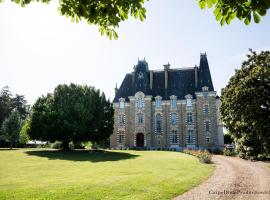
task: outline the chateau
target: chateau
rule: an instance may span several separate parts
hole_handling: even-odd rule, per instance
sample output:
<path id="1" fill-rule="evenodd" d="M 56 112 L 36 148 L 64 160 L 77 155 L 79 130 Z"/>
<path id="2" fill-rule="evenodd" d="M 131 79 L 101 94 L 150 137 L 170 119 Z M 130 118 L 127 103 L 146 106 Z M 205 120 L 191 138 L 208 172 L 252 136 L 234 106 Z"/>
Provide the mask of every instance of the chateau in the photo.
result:
<path id="1" fill-rule="evenodd" d="M 201 54 L 199 66 L 188 68 L 175 69 L 170 67 L 170 64 L 164 65 L 164 70 L 149 70 L 148 63 L 144 60 L 139 60 L 136 66 L 134 66 L 134 71 L 126 75 L 119 89 L 115 87 L 115 97 L 113 102 L 114 112 L 114 131 L 110 138 L 110 144 L 111 148 L 121 149 L 130 148 L 161 149 L 171 149 L 179 151 L 185 148 L 196 149 L 223 149 L 223 129 L 222 124 L 219 120 L 218 108 L 221 103 L 214 89 L 211 76 L 206 54 Z"/>

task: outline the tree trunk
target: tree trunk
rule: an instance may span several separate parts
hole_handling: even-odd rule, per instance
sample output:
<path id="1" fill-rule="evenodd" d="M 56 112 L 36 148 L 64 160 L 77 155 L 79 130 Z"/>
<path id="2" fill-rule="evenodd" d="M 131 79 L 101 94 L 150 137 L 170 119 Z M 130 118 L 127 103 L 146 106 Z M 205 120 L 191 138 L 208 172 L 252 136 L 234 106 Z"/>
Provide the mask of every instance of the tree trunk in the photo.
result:
<path id="1" fill-rule="evenodd" d="M 62 147 L 64 151 L 69 151 L 70 149 L 69 144 L 69 140 L 68 139 L 64 139 L 62 142 L 62 146 L 64 147 Z"/>
<path id="2" fill-rule="evenodd" d="M 12 140 L 11 142 L 10 140 L 10 148 L 12 151 L 13 144 Z"/>

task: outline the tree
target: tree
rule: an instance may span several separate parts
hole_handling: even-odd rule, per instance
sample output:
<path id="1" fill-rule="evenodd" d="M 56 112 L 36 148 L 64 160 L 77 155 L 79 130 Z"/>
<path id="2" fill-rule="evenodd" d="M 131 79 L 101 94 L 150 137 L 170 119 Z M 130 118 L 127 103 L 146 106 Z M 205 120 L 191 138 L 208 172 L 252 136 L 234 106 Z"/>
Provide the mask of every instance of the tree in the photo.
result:
<path id="1" fill-rule="evenodd" d="M 119 26 L 119 22 L 127 20 L 129 16 L 140 19 L 142 22 L 146 17 L 146 10 L 144 6 L 145 0 L 71 0 L 59 0 L 58 10 L 60 14 L 70 18 L 72 22 L 76 21 L 77 23 L 84 19 L 90 24 L 98 25 L 101 35 L 106 34 L 111 39 L 117 39 L 118 36 L 115 30 Z M 247 26 L 251 21 L 251 17 L 253 16 L 255 22 L 260 23 L 260 16 L 265 16 L 270 6 L 270 0 L 237 0 L 233 1 L 227 0 L 196 0 L 201 8 L 203 9 L 207 7 L 210 8 L 215 5 L 214 14 L 222 26 L 225 22 L 228 24 L 236 17 L 241 20 L 244 19 L 244 22 Z M 23 7 L 24 7 L 35 0 L 11 0 Z M 48 3 L 52 0 L 36 0 L 43 3 Z M 1 4 L 4 0 L 0 0 Z"/>
<path id="2" fill-rule="evenodd" d="M 235 75 L 231 77 L 227 86 L 222 90 L 221 99 L 221 106 L 220 110 L 225 127 L 228 129 L 229 133 L 233 138 L 236 144 L 237 148 L 241 157 L 253 159 L 260 159 L 270 157 L 270 89 L 270 51 L 263 51 L 258 54 L 250 49 L 251 54 L 247 55 L 248 59 L 242 63 L 241 69 L 235 71 Z"/>
<path id="3" fill-rule="evenodd" d="M 31 138 L 40 140 L 53 142 L 56 141 L 62 141 L 64 150 L 68 150 L 70 141 L 74 143 L 89 141 L 96 142 L 100 142 L 105 140 L 109 137 L 113 130 L 113 111 L 111 103 L 106 99 L 104 94 L 92 87 L 76 85 L 74 84 L 67 85 L 63 84 L 56 87 L 53 94 L 48 94 L 45 98 L 45 96 L 40 97 L 32 107 L 32 113 L 30 119 L 30 127 L 28 133 Z"/>
<path id="4" fill-rule="evenodd" d="M 8 118 L 5 119 L 2 125 L 1 132 L 1 138 L 2 138 L 6 141 L 10 143 L 10 149 L 12 149 L 13 145 L 18 142 L 19 138 L 19 135 L 21 127 L 21 122 L 20 117 L 17 111 L 13 111 Z"/>
<path id="5" fill-rule="evenodd" d="M 29 122 L 30 124 L 29 120 L 25 120 L 23 123 L 22 127 L 19 134 L 19 143 L 24 145 L 27 144 L 27 143 L 30 139 L 27 133 L 29 130 L 30 126 Z"/>
<path id="6" fill-rule="evenodd" d="M 12 92 L 11 94 L 10 90 L 8 86 L 4 86 L 0 92 L 0 128 L 5 118 L 11 113 L 12 109 Z"/>
<path id="7" fill-rule="evenodd" d="M 225 23 L 230 24 L 231 21 L 237 17 L 240 20 L 244 20 L 245 25 L 249 25 L 251 21 L 252 16 L 255 22 L 255 23 L 259 23 L 260 21 L 261 16 L 265 16 L 267 12 L 267 11 L 270 7 L 270 0 L 217 0 L 197 0 L 201 9 L 205 9 L 206 7 L 211 8 L 214 6 L 214 14 L 216 18 L 216 20 L 220 22 L 221 25 L 224 25 Z"/>

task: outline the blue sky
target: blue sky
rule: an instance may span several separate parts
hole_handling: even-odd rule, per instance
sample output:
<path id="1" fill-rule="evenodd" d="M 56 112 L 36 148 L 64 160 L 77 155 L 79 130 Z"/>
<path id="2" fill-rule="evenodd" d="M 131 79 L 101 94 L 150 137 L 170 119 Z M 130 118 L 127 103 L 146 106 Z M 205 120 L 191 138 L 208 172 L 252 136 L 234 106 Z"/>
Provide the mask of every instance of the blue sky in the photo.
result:
<path id="1" fill-rule="evenodd" d="M 245 26 L 243 22 L 233 21 L 231 25 L 222 27 L 216 22 L 211 10 L 200 10 L 195 0 L 174 0 L 162 1 L 152 0 L 146 3 L 147 11 L 147 19 L 143 22 L 131 18 L 127 21 L 120 24 L 118 31 L 119 36 L 118 40 L 114 41 L 100 35 L 96 26 L 89 26 L 85 21 L 78 24 L 72 23 L 65 17 L 58 15 L 57 6 L 55 2 L 48 4 L 33 3 L 25 8 L 21 8 L 17 5 L 8 1 L 0 4 L 0 89 L 7 84 L 14 93 L 24 94 L 31 105 L 40 95 L 52 92 L 57 84 L 74 82 L 74 83 L 91 85 L 104 91 L 107 97 L 113 98 L 115 83 L 121 84 L 125 74 L 131 72 L 138 59 L 146 59 L 151 69 L 162 69 L 164 64 L 170 62 L 172 68 L 187 67 L 192 67 L 199 64 L 199 59 L 201 51 L 207 53 L 215 89 L 220 94 L 220 89 L 226 86 L 230 76 L 234 74 L 234 69 L 239 68 L 249 48 L 256 50 L 270 50 L 270 44 L 270 16 L 263 17 L 262 23 Z"/>

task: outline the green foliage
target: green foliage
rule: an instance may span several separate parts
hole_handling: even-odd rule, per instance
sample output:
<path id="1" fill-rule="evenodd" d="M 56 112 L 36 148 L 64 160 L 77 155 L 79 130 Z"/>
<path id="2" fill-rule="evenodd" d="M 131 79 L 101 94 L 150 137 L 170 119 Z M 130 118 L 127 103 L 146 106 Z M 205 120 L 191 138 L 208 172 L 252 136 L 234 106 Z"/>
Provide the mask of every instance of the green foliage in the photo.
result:
<path id="1" fill-rule="evenodd" d="M 236 154 L 234 150 L 232 149 L 230 149 L 224 148 L 223 153 L 225 156 L 235 156 Z"/>
<path id="2" fill-rule="evenodd" d="M 1 130 L 0 137 L 6 141 L 10 143 L 10 148 L 12 149 L 14 143 L 17 143 L 19 139 L 19 137 L 21 126 L 21 122 L 20 117 L 17 111 L 13 111 L 4 121 L 2 125 Z"/>
<path id="3" fill-rule="evenodd" d="M 97 0 L 59 0 L 58 10 L 60 14 L 65 16 L 71 19 L 71 21 L 77 23 L 84 19 L 88 24 L 92 25 L 97 25 L 101 34 L 107 36 L 111 39 L 117 39 L 118 35 L 115 30 L 119 25 L 120 22 L 127 20 L 129 16 L 133 17 L 137 19 L 138 17 L 142 22 L 146 17 L 146 10 L 143 6 L 146 0 Z M 20 6 L 24 7 L 34 1 L 34 0 L 11 0 Z M 48 3 L 52 0 L 36 0 L 36 1 L 44 3 Z"/>
<path id="4" fill-rule="evenodd" d="M 270 95 L 270 51 L 263 51 L 258 54 L 250 49 L 251 54 L 247 55 L 248 59 L 242 63 L 241 69 L 235 71 L 235 75 L 231 77 L 229 83 L 221 92 L 221 106 L 220 110 L 225 127 L 228 129 L 229 133 L 233 138 L 236 145 L 236 149 L 240 156 L 244 158 L 259 159 L 267 158 L 270 153 L 270 103 L 269 99 Z"/>
<path id="5" fill-rule="evenodd" d="M 110 136 L 113 130 L 113 111 L 112 104 L 106 98 L 104 94 L 92 87 L 76 85 L 74 84 L 67 85 L 58 85 L 55 89 L 53 94 L 49 94 L 45 97 L 44 95 L 38 99 L 33 106 L 30 121 L 30 128 L 28 132 L 32 139 L 54 142 L 58 140 L 63 142 L 63 149 L 69 149 L 69 143 L 73 141 L 73 144 L 89 141 L 96 142 L 103 142 Z"/>
<path id="6" fill-rule="evenodd" d="M 8 86 L 6 86 L 2 88 L 0 92 L 0 128 L 5 118 L 6 118 L 10 115 L 13 110 L 17 110 L 18 114 L 19 114 L 21 119 L 23 120 L 26 119 L 26 118 L 29 113 L 29 105 L 27 105 L 27 101 L 26 101 L 24 96 L 16 94 L 15 96 L 13 95 Z"/>
<path id="7" fill-rule="evenodd" d="M 21 129 L 19 136 L 19 143 L 22 144 L 26 144 L 30 139 L 27 133 L 28 132 L 30 128 L 30 124 L 29 120 L 25 120 Z"/>
<path id="8" fill-rule="evenodd" d="M 226 0 L 197 0 L 199 5 L 201 9 L 205 9 L 206 7 L 211 8 L 214 6 L 214 14 L 216 18 L 216 20 L 220 22 L 221 25 L 228 24 L 230 24 L 231 21 L 237 17 L 240 20 L 244 20 L 245 25 L 249 25 L 251 22 L 252 15 L 255 23 L 259 23 L 261 18 L 261 17 L 266 15 L 267 11 L 270 7 L 270 0 L 236 0 L 232 1 Z"/>
<path id="9" fill-rule="evenodd" d="M 77 23 L 84 19 L 89 25 L 98 25 L 101 35 L 105 35 L 111 39 L 117 39 L 118 35 L 115 29 L 119 27 L 120 22 L 127 20 L 130 16 L 141 21 L 145 20 L 146 16 L 146 10 L 144 6 L 145 0 L 96 0 L 59 0 L 58 10 L 60 15 L 64 15 L 72 21 Z M 236 17 L 241 20 L 243 20 L 246 25 L 250 24 L 252 15 L 255 23 L 259 23 L 261 16 L 265 16 L 270 6 L 270 0 L 237 0 L 233 1 L 225 0 L 197 0 L 200 8 L 202 9 L 214 7 L 214 13 L 216 20 L 220 22 L 221 25 L 228 24 Z M 45 3 L 48 3 L 52 0 L 12 0 L 14 3 L 19 4 L 22 8 L 34 1 Z M 0 0 L 1 4 L 4 0 Z"/>

